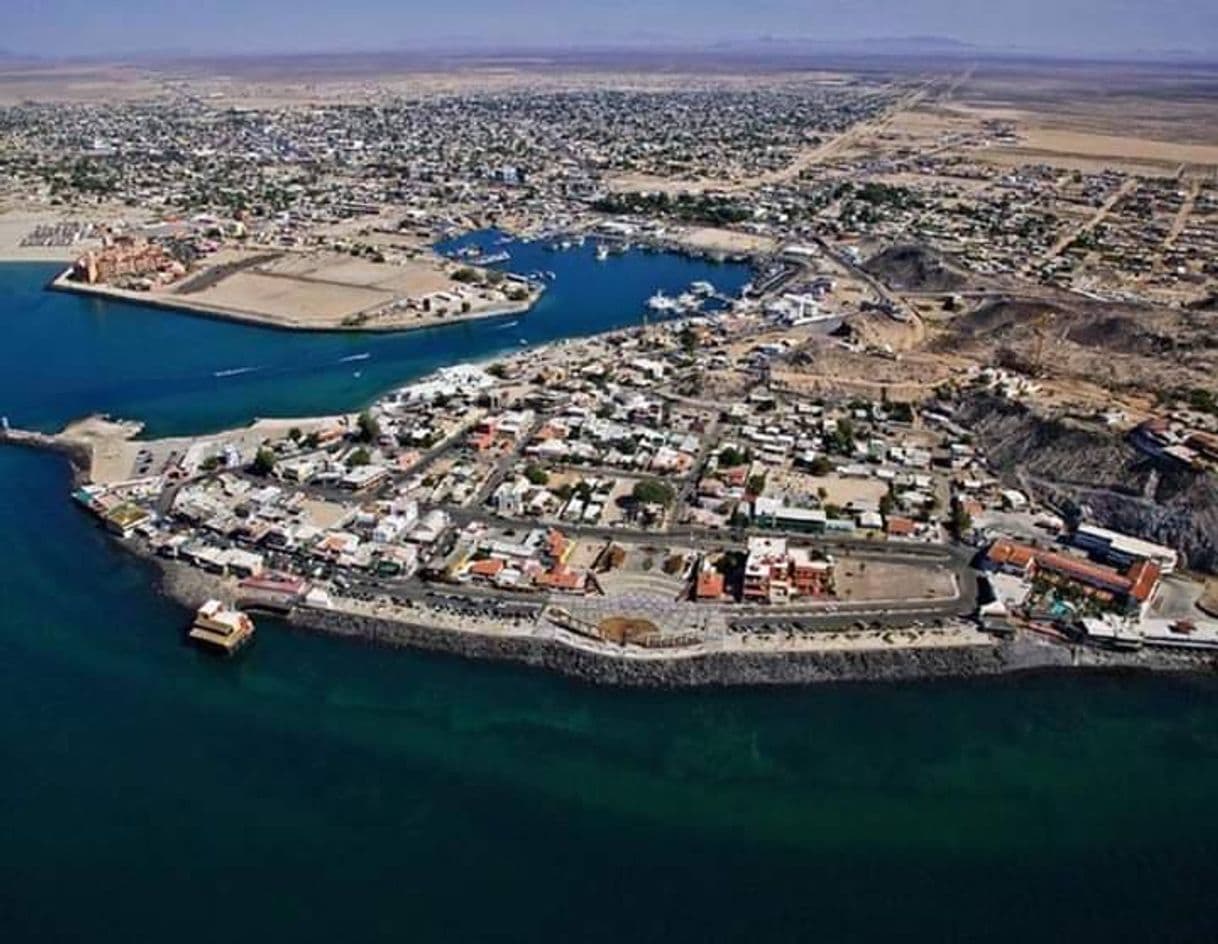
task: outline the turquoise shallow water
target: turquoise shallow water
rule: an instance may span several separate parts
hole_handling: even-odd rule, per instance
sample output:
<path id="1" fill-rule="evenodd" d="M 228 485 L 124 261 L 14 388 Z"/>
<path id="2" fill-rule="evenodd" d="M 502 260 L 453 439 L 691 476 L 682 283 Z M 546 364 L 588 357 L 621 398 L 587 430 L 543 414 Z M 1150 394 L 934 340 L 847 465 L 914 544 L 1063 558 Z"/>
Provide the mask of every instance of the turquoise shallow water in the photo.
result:
<path id="1" fill-rule="evenodd" d="M 692 693 L 641 693 L 593 690 L 535 672 L 361 646 L 261 625 L 257 646 L 235 665 L 202 658 L 179 643 L 183 612 L 151 591 L 145 565 L 120 554 L 67 500 L 68 470 L 57 456 L 0 449 L 0 941 L 152 940 L 679 941 L 928 940 L 1212 941 L 1218 938 L 1218 821 L 1218 685 L 1209 680 L 1042 677 L 968 683 Z M 0 349 L 0 412 L 49 427 L 94 405 L 151 419 L 160 431 L 210 427 L 268 412 L 267 396 L 332 408 L 313 386 L 348 383 L 319 370 L 283 393 L 274 384 L 185 390 L 172 379 L 238 363 L 265 332 L 111 305 L 99 311 L 75 298 L 37 293 L 36 270 L 0 266 L 0 319 L 23 346 Z M 77 376 L 134 344 L 159 364 L 160 385 L 131 369 Z M 330 356 L 350 339 L 304 338 L 298 352 Z M 299 339 L 271 334 L 263 359 Z M 374 396 L 376 387 L 350 389 L 351 403 Z M 183 334 L 192 339 L 186 352 L 163 349 Z"/>

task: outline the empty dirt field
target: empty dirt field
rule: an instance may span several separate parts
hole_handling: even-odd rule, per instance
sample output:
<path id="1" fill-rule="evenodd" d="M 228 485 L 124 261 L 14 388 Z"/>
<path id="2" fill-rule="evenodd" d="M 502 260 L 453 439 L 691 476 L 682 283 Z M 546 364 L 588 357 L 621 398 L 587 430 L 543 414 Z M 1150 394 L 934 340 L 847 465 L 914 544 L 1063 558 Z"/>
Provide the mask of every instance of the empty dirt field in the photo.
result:
<path id="1" fill-rule="evenodd" d="M 958 592 L 954 575 L 943 567 L 881 560 L 866 560 L 841 556 L 836 562 L 834 577 L 837 599 L 848 602 L 925 600 L 932 599 L 944 600 L 953 598 Z"/>
<path id="2" fill-rule="evenodd" d="M 844 507 L 856 503 L 877 506 L 880 500 L 888 491 L 888 484 L 877 479 L 869 478 L 830 476 L 815 476 L 795 471 L 789 472 L 770 472 L 766 493 L 790 497 L 805 496 L 819 496 L 823 489 L 824 503 Z"/>
<path id="3" fill-rule="evenodd" d="M 1018 144 L 993 146 L 976 152 L 979 157 L 997 162 L 1022 164 L 1040 161 L 1054 165 L 1083 170 L 1120 169 L 1143 173 L 1175 174 L 1181 166 L 1204 173 L 1218 170 L 1218 145 L 1184 144 L 1133 136 L 1126 137 L 1041 128 L 1020 130 L 1020 140 Z"/>
<path id="4" fill-rule="evenodd" d="M 219 283 L 191 296 L 197 304 L 245 312 L 303 325 L 331 325 L 365 309 L 390 302 L 393 298 L 392 293 L 357 286 L 318 282 L 252 272 L 240 272 L 223 279 Z"/>

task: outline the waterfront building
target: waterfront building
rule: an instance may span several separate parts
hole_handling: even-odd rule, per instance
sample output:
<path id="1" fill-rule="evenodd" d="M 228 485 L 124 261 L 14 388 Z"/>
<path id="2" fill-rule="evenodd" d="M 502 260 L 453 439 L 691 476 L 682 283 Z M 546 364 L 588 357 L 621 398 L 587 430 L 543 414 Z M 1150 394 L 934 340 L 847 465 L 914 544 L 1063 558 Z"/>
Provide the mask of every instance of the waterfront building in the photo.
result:
<path id="1" fill-rule="evenodd" d="M 1064 554 L 1001 539 L 994 542 L 986 553 L 986 564 L 991 568 L 1029 580 L 1040 578 L 1074 587 L 1095 598 L 1137 609 L 1148 604 L 1158 590 L 1162 570 L 1156 562 L 1143 559 L 1134 563 L 1124 572 Z"/>
<path id="2" fill-rule="evenodd" d="M 190 639 L 206 647 L 231 655 L 249 642 L 254 633 L 254 624 L 246 614 L 238 610 L 227 608 L 220 600 L 210 599 L 199 608 L 188 634 Z"/>
<path id="3" fill-rule="evenodd" d="M 795 597 L 818 597 L 832 593 L 834 565 L 832 557 L 818 555 L 806 548 L 789 548 L 785 538 L 754 537 L 749 539 L 747 556 L 744 570 L 742 596 L 745 602 L 784 603 Z"/>

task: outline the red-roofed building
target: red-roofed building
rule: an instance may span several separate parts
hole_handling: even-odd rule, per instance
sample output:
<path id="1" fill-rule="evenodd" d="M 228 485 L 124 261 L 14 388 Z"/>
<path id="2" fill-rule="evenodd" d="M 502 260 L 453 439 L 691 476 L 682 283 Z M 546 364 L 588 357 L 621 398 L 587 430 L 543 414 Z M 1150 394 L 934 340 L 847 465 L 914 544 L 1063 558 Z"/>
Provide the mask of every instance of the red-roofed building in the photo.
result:
<path id="1" fill-rule="evenodd" d="M 987 562 L 996 569 L 1023 577 L 1031 577 L 1034 557 L 1032 548 L 1009 541 L 1001 539 L 992 544 L 987 553 Z"/>
<path id="2" fill-rule="evenodd" d="M 886 517 L 885 522 L 885 531 L 889 536 L 896 537 L 908 537 L 914 535 L 916 528 L 916 523 L 911 519 L 904 517 L 891 515 Z"/>
<path id="3" fill-rule="evenodd" d="M 468 441 L 469 446 L 479 452 L 489 449 L 495 443 L 495 434 L 493 430 L 476 431 L 470 434 Z"/>
<path id="4" fill-rule="evenodd" d="M 546 550 L 550 558 L 559 565 L 564 564 L 573 547 L 573 543 L 558 529 L 550 528 L 546 536 Z"/>
<path id="5" fill-rule="evenodd" d="M 471 576 L 487 579 L 492 579 L 500 573 L 506 565 L 504 560 L 497 558 L 490 558 L 476 561 L 469 565 L 468 572 Z"/>
<path id="6" fill-rule="evenodd" d="M 725 587 L 724 575 L 716 569 L 704 565 L 698 572 L 695 591 L 696 599 L 700 601 L 715 600 L 719 599 L 723 596 Z"/>
<path id="7" fill-rule="evenodd" d="M 585 574 L 569 570 L 564 567 L 556 567 L 535 576 L 535 584 L 544 589 L 563 592 L 578 593 L 583 592 L 585 588 L 586 578 Z"/>
<path id="8" fill-rule="evenodd" d="M 1107 599 L 1123 600 L 1139 605 L 1148 602 L 1157 590 L 1162 570 L 1156 562 L 1148 560 L 1136 561 L 1127 571 L 1123 572 L 1076 557 L 1000 539 L 989 548 L 986 555 L 987 562 L 995 568 L 1030 579 L 1039 576 L 1076 585 L 1092 595 Z"/>

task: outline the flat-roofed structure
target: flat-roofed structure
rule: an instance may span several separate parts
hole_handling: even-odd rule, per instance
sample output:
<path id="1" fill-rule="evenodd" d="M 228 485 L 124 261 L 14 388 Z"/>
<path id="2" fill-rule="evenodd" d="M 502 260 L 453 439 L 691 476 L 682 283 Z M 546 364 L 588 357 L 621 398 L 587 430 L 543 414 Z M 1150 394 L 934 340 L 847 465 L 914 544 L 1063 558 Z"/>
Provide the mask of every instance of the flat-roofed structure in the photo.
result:
<path id="1" fill-rule="evenodd" d="M 230 655 L 242 648 L 252 639 L 254 632 L 254 622 L 242 611 L 227 608 L 220 600 L 210 599 L 199 608 L 188 635 L 191 640 L 211 650 Z"/>
<path id="2" fill-rule="evenodd" d="M 1127 567 L 1140 560 L 1154 561 L 1164 574 L 1173 572 L 1178 564 L 1178 555 L 1175 549 L 1089 524 L 1080 524 L 1073 534 L 1073 544 L 1116 566 Z"/>

